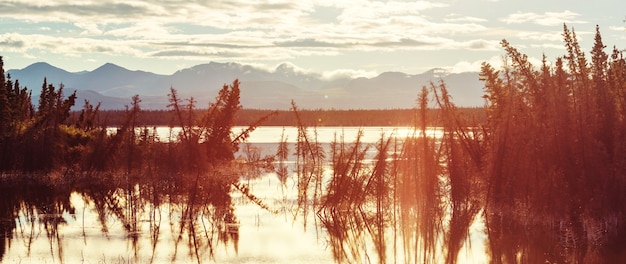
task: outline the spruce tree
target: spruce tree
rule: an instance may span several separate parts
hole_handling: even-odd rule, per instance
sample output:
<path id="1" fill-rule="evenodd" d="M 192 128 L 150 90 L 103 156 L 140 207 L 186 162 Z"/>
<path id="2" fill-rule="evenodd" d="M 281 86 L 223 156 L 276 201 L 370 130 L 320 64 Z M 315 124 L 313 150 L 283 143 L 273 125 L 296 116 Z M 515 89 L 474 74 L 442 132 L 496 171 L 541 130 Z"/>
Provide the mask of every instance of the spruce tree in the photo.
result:
<path id="1" fill-rule="evenodd" d="M 3 63 L 2 56 L 0 56 L 0 170 L 4 170 L 8 167 L 9 159 L 9 136 L 11 118 L 10 120 L 11 113 L 8 98 L 8 90 L 6 86 L 4 69 L 3 68 Z"/>
<path id="2" fill-rule="evenodd" d="M 1 55 L 0 58 L 0 142 L 3 137 L 7 136 L 9 128 L 9 124 L 11 123 L 11 111 L 9 99 L 9 87 L 7 87 L 5 76 L 5 72 L 3 68 L 3 60 Z"/>

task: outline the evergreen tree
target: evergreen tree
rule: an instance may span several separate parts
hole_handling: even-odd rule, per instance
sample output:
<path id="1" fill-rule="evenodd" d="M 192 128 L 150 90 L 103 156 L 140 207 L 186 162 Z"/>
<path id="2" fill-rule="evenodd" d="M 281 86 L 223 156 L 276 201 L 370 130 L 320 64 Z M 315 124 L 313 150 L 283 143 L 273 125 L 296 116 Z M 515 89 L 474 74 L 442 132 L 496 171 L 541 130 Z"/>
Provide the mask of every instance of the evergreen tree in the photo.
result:
<path id="1" fill-rule="evenodd" d="M 235 80 L 232 85 L 224 85 L 216 98 L 216 101 L 211 104 L 203 119 L 203 123 L 208 129 L 206 134 L 205 149 L 206 156 L 209 162 L 223 161 L 232 160 L 238 148 L 238 142 L 233 142 L 231 135 L 231 131 L 235 121 L 236 113 L 242 108 L 240 102 L 240 96 L 239 81 Z"/>
<path id="2" fill-rule="evenodd" d="M 488 133 L 485 138 L 487 148 L 485 173 L 487 185 L 486 228 L 493 262 L 582 262 L 586 263 L 615 262 L 622 238 L 626 231 L 622 226 L 626 219 L 623 215 L 625 198 L 623 194 L 626 157 L 626 127 L 622 96 L 625 92 L 624 77 L 625 68 L 620 52 L 614 52 L 610 60 L 604 49 L 598 26 L 591 54 L 591 65 L 587 61 L 574 32 L 565 26 L 563 34 L 566 50 L 565 58 L 558 58 L 553 67 L 548 66 L 545 57 L 538 71 L 528 62 L 525 55 L 521 54 L 506 41 L 502 42 L 508 60 L 501 74 L 485 63 L 480 76 L 485 83 L 488 112 Z M 550 241 L 541 246 L 535 246 L 538 241 Z"/>
<path id="3" fill-rule="evenodd" d="M 9 92 L 6 86 L 5 73 L 3 67 L 3 63 L 2 56 L 0 56 L 0 170 L 4 170 L 9 166 L 10 160 L 9 138 L 10 136 L 9 132 L 11 129 L 10 127 L 12 122 L 11 117 L 11 111 L 9 103 L 8 96 Z"/>
<path id="4" fill-rule="evenodd" d="M 3 60 L 1 55 L 0 57 L 0 142 L 2 142 L 3 138 L 6 137 L 9 130 L 9 126 L 11 123 L 11 110 L 9 100 L 9 87 L 7 87 L 4 68 L 3 67 Z"/>

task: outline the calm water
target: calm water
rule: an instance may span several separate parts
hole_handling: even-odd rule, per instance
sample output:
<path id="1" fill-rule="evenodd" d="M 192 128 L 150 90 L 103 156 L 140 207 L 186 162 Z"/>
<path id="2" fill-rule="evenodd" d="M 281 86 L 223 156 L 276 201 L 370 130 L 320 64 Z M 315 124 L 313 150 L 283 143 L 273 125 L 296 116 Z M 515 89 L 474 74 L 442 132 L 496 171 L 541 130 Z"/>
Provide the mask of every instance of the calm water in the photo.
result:
<path id="1" fill-rule="evenodd" d="M 360 130 L 363 132 L 362 141 L 368 143 L 375 143 L 380 140 L 381 136 L 403 138 L 413 135 L 415 131 L 411 128 L 407 127 L 319 127 L 308 129 L 312 137 L 315 131 L 317 135 L 317 140 L 322 143 L 331 143 L 335 138 L 338 139 L 343 135 L 345 141 L 349 142 L 355 139 Z M 288 143 L 295 143 L 297 140 L 297 135 L 298 131 L 297 127 L 287 127 L 263 126 L 258 128 L 249 136 L 248 143 L 278 143 L 281 139 L 281 135 Z M 156 131 L 162 141 L 168 141 L 170 136 L 175 137 L 176 134 L 181 131 L 180 128 L 156 127 Z M 438 129 L 427 130 L 427 135 L 435 137 L 440 137 L 443 133 Z M 237 133 L 248 127 L 235 127 L 232 132 Z M 111 129 L 113 132 L 115 129 Z"/>
<path id="2" fill-rule="evenodd" d="M 193 220 L 185 220 L 186 206 L 180 203 L 163 201 L 156 205 L 146 198 L 150 193 L 137 186 L 99 196 L 97 190 L 88 195 L 68 191 L 64 192 L 46 187 L 33 190 L 16 190 L 3 194 L 2 211 L 0 224 L 3 252 L 1 259 L 3 263 L 177 263 L 209 262 L 226 263 L 333 263 L 337 261 L 333 253 L 334 240 L 321 223 L 319 215 L 314 212 L 303 214 L 303 209 L 298 202 L 298 180 L 293 171 L 294 157 L 292 153 L 284 163 L 291 169 L 286 178 L 281 179 L 276 172 L 262 172 L 259 177 L 243 176 L 241 182 L 249 186 L 251 193 L 260 199 L 268 208 L 262 208 L 237 191 L 231 192 L 237 224 L 224 224 L 211 218 L 212 207 L 193 216 Z M 320 143 L 327 144 L 343 135 L 345 142 L 351 142 L 362 131 L 362 142 L 374 144 L 379 141 L 382 135 L 401 138 L 412 135 L 413 131 L 407 128 L 371 127 L 361 129 L 354 127 L 317 127 L 317 138 Z M 296 142 L 298 129 L 291 127 L 259 127 L 249 138 L 248 153 L 274 154 L 281 138 L 290 143 Z M 486 263 L 483 228 L 477 220 L 470 228 L 471 238 L 459 253 L 460 263 Z M 347 233 L 358 234 L 347 241 L 345 247 L 357 247 L 350 251 L 357 253 L 351 258 L 364 262 L 377 262 L 374 243 L 362 233 L 362 226 Z M 388 262 L 405 262 L 399 231 L 387 226 L 384 232 Z M 157 132 L 163 141 L 168 141 L 169 128 L 157 128 Z M 324 165 L 323 178 L 332 174 L 330 166 Z M 245 145 L 237 155 L 245 159 Z M 436 137 L 441 135 L 437 129 L 428 132 Z M 194 229 L 184 227 L 186 221 L 193 223 Z M 289 151 L 295 151 L 292 144 Z M 103 212 L 102 207 L 109 208 Z"/>

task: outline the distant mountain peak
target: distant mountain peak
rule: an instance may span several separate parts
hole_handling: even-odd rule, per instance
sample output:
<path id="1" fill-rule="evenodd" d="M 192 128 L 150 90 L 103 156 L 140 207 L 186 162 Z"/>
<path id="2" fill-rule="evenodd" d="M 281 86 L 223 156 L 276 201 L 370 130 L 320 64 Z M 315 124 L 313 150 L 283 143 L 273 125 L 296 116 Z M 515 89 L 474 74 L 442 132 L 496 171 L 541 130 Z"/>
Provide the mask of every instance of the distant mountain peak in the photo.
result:
<path id="1" fill-rule="evenodd" d="M 449 88 L 450 94 L 459 106 L 475 106 L 483 104 L 482 94 L 483 84 L 479 81 L 478 73 L 453 74 L 442 68 L 435 68 L 420 74 L 409 74 L 401 72 L 385 72 L 375 77 L 367 78 L 347 78 L 332 80 L 325 78 L 319 73 L 304 70 L 289 62 L 278 64 L 274 69 L 270 69 L 232 62 L 209 62 L 180 70 L 170 75 L 161 75 L 140 71 L 130 70 L 112 63 L 106 63 L 92 71 L 71 73 L 43 62 L 33 64 L 22 70 L 8 70 L 13 79 L 19 79 L 22 86 L 35 87 L 35 93 L 41 85 L 42 78 L 47 77 L 48 83 L 64 83 L 68 89 L 75 89 L 81 91 L 79 101 L 86 98 L 91 102 L 102 102 L 102 109 L 120 109 L 129 102 L 132 96 L 138 94 L 142 97 L 142 105 L 147 109 L 162 109 L 166 107 L 168 89 L 175 86 L 183 97 L 192 96 L 198 100 L 198 105 L 207 105 L 221 86 L 238 78 L 242 83 L 241 102 L 245 107 L 271 109 L 289 109 L 289 102 L 294 99 L 300 107 L 313 109 L 320 108 L 353 109 L 402 108 L 413 107 L 419 88 L 440 78 L 444 80 Z M 318 98 L 326 98 L 322 102 Z"/>
<path id="2" fill-rule="evenodd" d="M 296 69 L 296 68 L 293 64 L 285 62 L 284 62 L 280 64 L 275 68 L 275 71 L 281 71 L 290 70 L 292 71 Z"/>
<path id="3" fill-rule="evenodd" d="M 241 64 L 234 62 L 224 62 L 226 63 L 212 61 L 208 64 L 204 64 L 216 69 L 237 69 L 242 68 L 242 64 Z"/>
<path id="4" fill-rule="evenodd" d="M 37 62 L 35 63 L 34 63 L 24 68 L 24 69 L 29 68 L 42 67 L 46 66 L 44 67 L 55 67 L 46 62 Z"/>
<path id="5" fill-rule="evenodd" d="M 442 68 L 434 68 L 430 70 L 424 73 L 435 78 L 442 78 L 447 76 L 450 75 L 450 71 L 446 69 Z"/>
<path id="6" fill-rule="evenodd" d="M 384 78 L 391 78 L 398 77 L 409 78 L 410 76 L 411 75 L 401 72 L 383 72 L 377 77 Z"/>
<path id="7" fill-rule="evenodd" d="M 110 76 L 112 75 L 119 74 L 123 74 L 121 73 L 125 72 L 130 71 L 122 67 L 112 63 L 106 63 L 104 64 L 88 73 L 88 74 L 93 75 L 99 75 L 101 74 Z"/>
<path id="8" fill-rule="evenodd" d="M 291 63 L 285 62 L 280 64 L 274 69 L 274 74 L 279 75 L 281 75 L 288 78 L 302 78 L 307 80 L 305 81 L 310 81 L 310 78 L 321 78 L 321 74 L 316 73 L 307 71 L 302 69 Z"/>
<path id="9" fill-rule="evenodd" d="M 94 72 L 98 71 L 102 71 L 119 70 L 128 70 L 118 65 L 108 62 L 95 69 Z"/>
<path id="10" fill-rule="evenodd" d="M 54 70 L 63 71 L 65 72 L 66 71 L 62 69 L 54 66 L 46 62 L 36 62 L 22 69 L 22 70 L 27 71 L 32 71 L 54 69 Z"/>

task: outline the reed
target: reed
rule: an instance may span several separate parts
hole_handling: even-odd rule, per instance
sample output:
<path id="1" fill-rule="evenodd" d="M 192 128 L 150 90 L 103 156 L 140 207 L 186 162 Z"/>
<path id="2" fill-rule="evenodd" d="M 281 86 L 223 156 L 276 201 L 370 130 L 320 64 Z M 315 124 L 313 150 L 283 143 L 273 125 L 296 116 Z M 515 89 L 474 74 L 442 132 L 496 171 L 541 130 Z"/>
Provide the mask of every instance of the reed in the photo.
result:
<path id="1" fill-rule="evenodd" d="M 293 100 L 291 109 L 296 117 L 298 131 L 297 142 L 295 147 L 296 165 L 295 169 L 297 180 L 298 199 L 297 204 L 297 208 L 294 213 L 294 221 L 301 213 L 303 217 L 303 223 L 305 230 L 307 225 L 309 212 L 311 209 L 315 209 L 321 195 L 321 190 L 323 170 L 322 166 L 324 161 L 325 155 L 324 151 L 321 145 L 317 140 L 317 136 L 315 128 L 313 126 L 313 137 L 309 133 L 308 126 L 302 122 L 296 103 Z"/>

